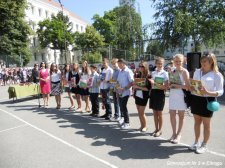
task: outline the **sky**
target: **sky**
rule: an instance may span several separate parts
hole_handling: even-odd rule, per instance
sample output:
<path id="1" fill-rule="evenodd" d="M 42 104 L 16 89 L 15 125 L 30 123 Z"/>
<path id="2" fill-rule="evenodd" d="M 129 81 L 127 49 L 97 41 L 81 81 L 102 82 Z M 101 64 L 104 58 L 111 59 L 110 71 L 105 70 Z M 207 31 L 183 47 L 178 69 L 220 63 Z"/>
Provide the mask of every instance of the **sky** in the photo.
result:
<path id="1" fill-rule="evenodd" d="M 92 25 L 93 21 L 91 20 L 94 15 L 94 14 L 98 14 L 101 16 L 103 16 L 105 11 L 111 10 L 115 7 L 119 5 L 119 0 L 61 0 L 62 5 L 63 4 L 65 8 L 79 16 L 85 21 Z M 151 0 L 136 0 L 136 7 L 138 3 L 140 7 L 140 12 L 142 17 L 142 21 L 143 25 L 145 24 L 152 23 L 153 21 L 152 15 L 153 15 L 155 11 L 154 10 L 151 6 Z M 57 1 L 59 0 L 54 0 Z"/>

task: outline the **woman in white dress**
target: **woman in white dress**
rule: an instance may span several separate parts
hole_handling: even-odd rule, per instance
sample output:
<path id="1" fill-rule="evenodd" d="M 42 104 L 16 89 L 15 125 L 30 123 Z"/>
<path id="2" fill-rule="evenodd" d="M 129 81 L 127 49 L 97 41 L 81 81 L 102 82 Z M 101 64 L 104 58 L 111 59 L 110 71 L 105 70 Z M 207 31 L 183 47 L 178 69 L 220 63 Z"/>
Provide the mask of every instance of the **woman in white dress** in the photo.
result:
<path id="1" fill-rule="evenodd" d="M 184 56 L 181 54 L 176 54 L 173 58 L 173 62 L 175 67 L 169 74 L 170 91 L 169 98 L 169 106 L 170 118 L 172 129 L 172 133 L 173 131 L 171 138 L 170 137 L 169 141 L 176 144 L 180 142 L 181 136 L 182 126 L 183 128 L 184 116 L 185 111 L 187 108 L 187 106 L 184 100 L 184 93 L 182 89 L 186 89 L 186 91 L 189 87 L 189 72 L 184 68 L 183 67 Z M 178 125 L 178 130 L 177 128 L 176 115 L 178 111 L 179 120 Z"/>

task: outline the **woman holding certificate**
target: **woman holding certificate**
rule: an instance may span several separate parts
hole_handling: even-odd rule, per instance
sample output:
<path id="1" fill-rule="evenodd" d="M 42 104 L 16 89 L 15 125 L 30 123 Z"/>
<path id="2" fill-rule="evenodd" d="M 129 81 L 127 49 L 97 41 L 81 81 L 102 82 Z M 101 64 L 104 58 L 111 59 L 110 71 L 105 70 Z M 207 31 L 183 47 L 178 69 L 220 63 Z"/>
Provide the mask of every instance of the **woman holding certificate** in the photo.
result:
<path id="1" fill-rule="evenodd" d="M 141 62 L 139 65 L 139 73 L 136 77 L 134 81 L 134 86 L 133 84 L 135 102 L 138 112 L 141 125 L 140 129 L 138 129 L 142 132 L 146 132 L 147 130 L 147 124 L 146 117 L 144 112 L 148 101 L 149 95 L 149 90 L 151 89 L 151 85 L 148 79 L 149 77 L 148 65 L 147 62 Z"/>
<path id="2" fill-rule="evenodd" d="M 152 89 L 150 95 L 150 100 L 149 107 L 154 110 L 153 111 L 155 127 L 155 131 L 151 134 L 153 135 L 151 136 L 158 137 L 162 134 L 162 130 L 161 132 L 163 122 L 162 113 L 165 103 L 165 90 L 167 89 L 168 85 L 168 74 L 164 69 L 163 71 L 164 60 L 165 62 L 164 58 L 159 57 L 155 59 L 156 70 L 152 72 L 152 79 L 150 79 L 150 81 L 152 85 Z"/>
<path id="3" fill-rule="evenodd" d="M 173 58 L 174 67 L 173 69 L 169 74 L 169 84 L 170 88 L 169 101 L 169 106 L 170 118 L 172 129 L 172 133 L 173 131 L 171 138 L 168 140 L 172 143 L 176 144 L 180 142 L 181 137 L 181 133 L 183 125 L 185 109 L 186 111 L 187 107 L 187 106 L 184 100 L 184 93 L 182 89 L 186 89 L 186 91 L 189 87 L 189 72 L 184 68 L 183 67 L 184 56 L 181 54 L 176 54 Z M 177 128 L 176 115 L 178 111 L 179 120 L 178 125 L 178 130 Z"/>
<path id="4" fill-rule="evenodd" d="M 224 80 L 222 75 L 218 70 L 217 62 L 216 58 L 214 54 L 210 53 L 210 54 L 203 56 L 200 61 L 201 65 L 201 68 L 196 70 L 194 73 L 193 80 L 191 80 L 191 85 L 190 89 L 192 93 L 191 109 L 191 113 L 193 113 L 194 117 L 195 124 L 194 125 L 195 137 L 195 141 L 193 145 L 188 149 L 193 150 L 197 153 L 201 154 L 207 151 L 207 147 L 206 146 L 210 136 L 210 129 L 211 119 L 213 115 L 213 109 L 210 109 L 209 105 L 208 103 L 216 100 L 216 97 L 220 96 L 223 94 L 224 90 L 223 91 Z M 201 124 L 203 123 L 204 132 L 203 133 L 203 137 L 204 137 L 203 141 L 201 145 L 199 145 L 200 132 Z M 197 88 L 195 85 L 198 84 Z"/>

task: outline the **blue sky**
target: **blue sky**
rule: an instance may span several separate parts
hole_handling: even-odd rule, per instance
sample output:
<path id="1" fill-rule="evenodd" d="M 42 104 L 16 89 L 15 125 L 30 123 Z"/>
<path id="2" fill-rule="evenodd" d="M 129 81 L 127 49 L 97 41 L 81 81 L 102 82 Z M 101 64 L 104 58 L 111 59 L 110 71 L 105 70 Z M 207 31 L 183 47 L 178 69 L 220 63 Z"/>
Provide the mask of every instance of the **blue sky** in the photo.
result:
<path id="1" fill-rule="evenodd" d="M 61 2 L 65 7 L 67 9 L 76 14 L 86 21 L 91 24 L 92 22 L 91 17 L 92 19 L 93 15 L 97 13 L 98 14 L 101 16 L 105 15 L 104 14 L 104 11 L 106 11 L 110 10 L 119 5 L 119 0 L 61 0 Z M 151 0 L 136 0 L 136 7 L 138 2 L 140 6 L 141 17 L 142 15 L 142 20 L 143 24 L 145 24 L 153 22 L 153 20 L 152 15 L 153 15 L 155 11 L 154 10 L 151 6 Z M 59 0 L 54 0 L 57 1 Z"/>

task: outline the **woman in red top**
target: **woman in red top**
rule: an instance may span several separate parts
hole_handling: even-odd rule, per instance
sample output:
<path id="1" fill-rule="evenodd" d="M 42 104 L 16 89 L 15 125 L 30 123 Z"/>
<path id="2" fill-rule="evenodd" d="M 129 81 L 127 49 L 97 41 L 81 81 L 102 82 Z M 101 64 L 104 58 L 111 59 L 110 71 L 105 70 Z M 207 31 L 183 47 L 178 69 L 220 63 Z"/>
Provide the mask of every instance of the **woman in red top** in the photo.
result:
<path id="1" fill-rule="evenodd" d="M 43 61 L 40 65 L 40 69 L 41 68 L 39 73 L 40 85 L 41 93 L 43 96 L 44 103 L 44 107 L 48 106 L 49 99 L 51 90 L 50 79 L 50 77 L 49 70 L 45 68 L 45 64 Z"/>

